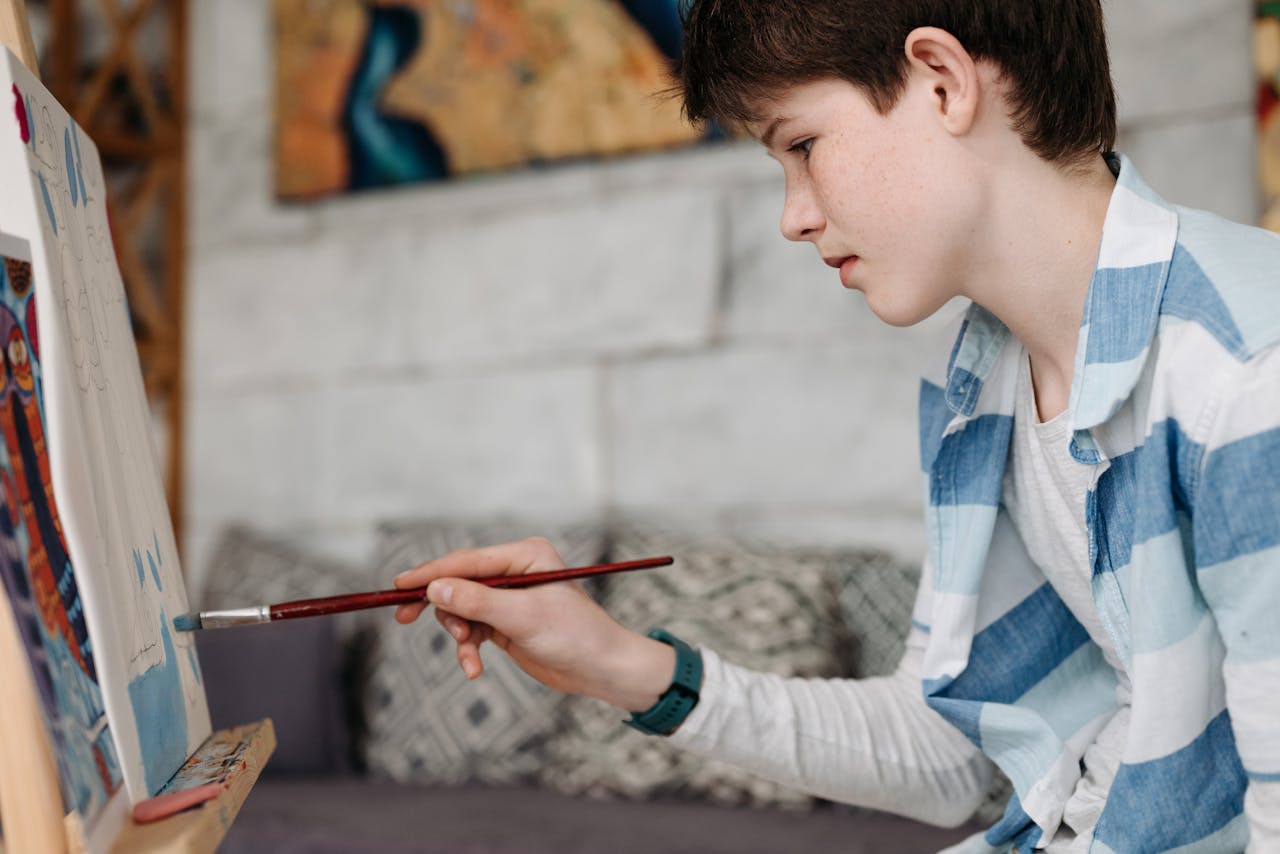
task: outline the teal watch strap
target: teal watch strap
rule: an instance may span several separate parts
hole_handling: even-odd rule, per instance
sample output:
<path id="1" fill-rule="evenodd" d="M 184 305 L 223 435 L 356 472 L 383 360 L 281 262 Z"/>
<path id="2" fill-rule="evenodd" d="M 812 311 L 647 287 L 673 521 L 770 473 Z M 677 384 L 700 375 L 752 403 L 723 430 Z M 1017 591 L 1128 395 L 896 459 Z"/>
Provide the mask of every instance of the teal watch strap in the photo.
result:
<path id="1" fill-rule="evenodd" d="M 661 629 L 652 629 L 647 636 L 672 646 L 676 655 L 675 671 L 671 685 L 661 696 L 656 704 L 643 712 L 635 712 L 624 723 L 649 735 L 669 735 L 683 722 L 698 703 L 702 680 L 703 666 L 701 655 L 684 641 Z"/>

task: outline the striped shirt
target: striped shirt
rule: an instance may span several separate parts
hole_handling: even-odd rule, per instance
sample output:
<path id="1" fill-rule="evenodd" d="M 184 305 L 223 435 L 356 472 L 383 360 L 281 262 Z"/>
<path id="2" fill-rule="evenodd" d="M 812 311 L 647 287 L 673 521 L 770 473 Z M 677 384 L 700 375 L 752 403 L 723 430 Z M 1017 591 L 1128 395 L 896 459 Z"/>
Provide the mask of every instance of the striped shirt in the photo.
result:
<path id="1" fill-rule="evenodd" d="M 1108 156 L 1118 179 L 1107 213 L 1097 268 L 1086 300 L 1068 408 L 1073 459 L 1093 467 L 1086 505 L 1093 602 L 1132 683 L 1131 725 L 1120 765 L 1094 832 L 1092 852 L 1241 851 L 1249 837 L 1246 790 L 1280 783 L 1280 236 L 1165 203 L 1148 188 L 1126 158 Z M 947 355 L 921 385 L 921 454 L 927 494 L 928 558 L 913 621 L 927 636 L 923 667 L 925 701 L 1001 767 L 1017 790 L 1002 820 L 985 834 L 985 845 L 998 850 L 1044 846 L 1060 827 L 1062 810 L 1081 775 L 1080 757 L 1116 709 L 1115 672 L 1031 560 L 1001 502 L 1022 350 L 1004 325 L 976 304 L 967 313 Z"/>

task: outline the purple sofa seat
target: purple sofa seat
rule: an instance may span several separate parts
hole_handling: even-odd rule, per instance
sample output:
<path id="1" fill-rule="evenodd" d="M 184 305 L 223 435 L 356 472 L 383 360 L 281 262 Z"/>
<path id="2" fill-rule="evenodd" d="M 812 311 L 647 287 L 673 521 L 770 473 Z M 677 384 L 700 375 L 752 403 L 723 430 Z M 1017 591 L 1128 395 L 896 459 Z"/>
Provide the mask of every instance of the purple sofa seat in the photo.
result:
<path id="1" fill-rule="evenodd" d="M 540 789 L 424 788 L 350 777 L 309 780 L 265 779 L 256 784 L 220 849 L 225 854 L 351 854 L 366 852 L 385 854 L 533 854 L 548 852 L 559 854 L 675 854 L 782 854 L 786 852 L 843 852 L 849 854 L 932 852 L 963 839 L 978 828 L 939 829 L 890 815 L 830 809 L 804 813 L 735 809 L 667 801 L 634 802 L 578 800 Z"/>

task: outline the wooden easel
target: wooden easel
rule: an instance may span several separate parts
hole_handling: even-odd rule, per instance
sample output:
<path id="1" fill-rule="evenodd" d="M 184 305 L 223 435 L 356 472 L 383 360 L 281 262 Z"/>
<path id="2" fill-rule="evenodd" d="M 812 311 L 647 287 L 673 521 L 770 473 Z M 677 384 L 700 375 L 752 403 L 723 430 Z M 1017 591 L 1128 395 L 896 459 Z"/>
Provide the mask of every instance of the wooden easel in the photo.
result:
<path id="1" fill-rule="evenodd" d="M 77 815 L 64 815 L 56 764 L 25 652 L 5 589 L 0 585 L 0 820 L 4 833 L 0 854 L 76 854 L 84 845 Z M 270 719 L 249 726 L 220 732 L 213 736 L 248 742 L 242 765 L 219 796 L 201 806 L 152 824 L 138 825 L 127 819 L 113 846 L 121 854 L 140 852 L 171 852 L 175 854 L 205 854 L 216 850 L 276 743 Z M 0 42 L 18 56 L 35 75 L 40 74 L 24 0 L 0 0 Z"/>

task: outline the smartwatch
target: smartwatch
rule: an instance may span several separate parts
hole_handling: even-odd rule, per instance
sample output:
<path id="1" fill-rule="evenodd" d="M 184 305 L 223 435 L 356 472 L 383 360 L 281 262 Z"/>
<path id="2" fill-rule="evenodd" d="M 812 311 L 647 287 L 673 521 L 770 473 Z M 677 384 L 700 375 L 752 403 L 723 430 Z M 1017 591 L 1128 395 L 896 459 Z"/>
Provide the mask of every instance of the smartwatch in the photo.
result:
<path id="1" fill-rule="evenodd" d="M 684 641 L 661 629 L 654 629 L 646 633 L 648 637 L 669 645 L 675 650 L 676 660 L 672 683 L 653 706 L 642 712 L 633 712 L 626 724 L 644 733 L 652 735 L 669 735 L 680 726 L 697 704 L 702 681 L 703 669 L 701 654 Z"/>

